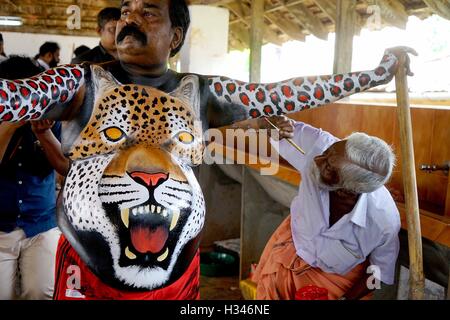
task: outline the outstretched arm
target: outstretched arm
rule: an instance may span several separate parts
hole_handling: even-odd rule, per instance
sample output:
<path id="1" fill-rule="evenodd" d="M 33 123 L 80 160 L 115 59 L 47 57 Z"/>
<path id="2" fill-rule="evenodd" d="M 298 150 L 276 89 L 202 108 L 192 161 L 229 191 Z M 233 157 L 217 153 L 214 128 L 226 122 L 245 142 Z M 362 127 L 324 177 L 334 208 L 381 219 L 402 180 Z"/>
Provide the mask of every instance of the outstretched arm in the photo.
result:
<path id="1" fill-rule="evenodd" d="M 13 122 L 23 120 L 37 120 L 47 118 L 57 118 L 64 110 L 64 106 L 68 105 L 76 95 L 81 86 L 84 84 L 84 68 L 80 65 L 65 65 L 52 69 L 50 69 L 36 76 L 27 79 L 13 80 L 0 79 L 0 122 L 5 121 Z"/>
<path id="2" fill-rule="evenodd" d="M 215 109 L 224 115 L 224 122 L 243 120 L 244 116 L 248 118 L 256 118 L 262 116 L 268 116 L 285 114 L 319 106 L 333 102 L 355 93 L 364 91 L 376 86 L 387 83 L 392 79 L 397 69 L 398 55 L 408 53 L 417 54 L 413 49 L 405 47 L 398 47 L 386 50 L 381 62 L 378 67 L 373 70 L 334 75 L 293 78 L 282 82 L 265 84 L 247 83 L 217 76 L 209 77 L 209 90 L 215 98 Z M 412 75 L 408 67 L 408 74 Z M 228 123 L 220 123 L 223 125 Z"/>

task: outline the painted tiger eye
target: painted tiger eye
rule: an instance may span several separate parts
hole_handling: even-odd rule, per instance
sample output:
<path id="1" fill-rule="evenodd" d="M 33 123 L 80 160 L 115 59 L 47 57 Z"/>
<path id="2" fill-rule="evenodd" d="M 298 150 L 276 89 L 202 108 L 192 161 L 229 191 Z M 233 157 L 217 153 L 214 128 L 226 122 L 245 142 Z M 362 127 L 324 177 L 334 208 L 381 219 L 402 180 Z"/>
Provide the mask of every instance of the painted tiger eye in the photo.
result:
<path id="1" fill-rule="evenodd" d="M 105 128 L 104 133 L 105 137 L 109 140 L 115 142 L 119 140 L 124 136 L 124 132 L 120 129 L 116 127 L 111 127 L 106 129 Z"/>
<path id="2" fill-rule="evenodd" d="M 192 143 L 192 142 L 194 139 L 193 135 L 187 132 L 182 132 L 178 134 L 178 140 L 183 143 L 186 144 Z"/>

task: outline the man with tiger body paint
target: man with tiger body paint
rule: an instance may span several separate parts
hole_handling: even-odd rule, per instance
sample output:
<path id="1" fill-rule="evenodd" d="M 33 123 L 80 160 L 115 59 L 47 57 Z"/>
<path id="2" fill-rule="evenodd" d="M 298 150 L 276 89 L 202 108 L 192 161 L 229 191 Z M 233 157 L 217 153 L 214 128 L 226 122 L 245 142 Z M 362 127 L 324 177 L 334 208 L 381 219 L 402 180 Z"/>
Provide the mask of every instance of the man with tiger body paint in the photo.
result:
<path id="1" fill-rule="evenodd" d="M 63 134 L 62 146 L 71 163 L 58 208 L 58 223 L 64 235 L 61 239 L 57 257 L 55 299 L 199 299 L 199 242 L 205 211 L 202 193 L 191 168 L 202 161 L 202 130 L 229 124 L 244 119 L 283 114 L 327 104 L 349 95 L 390 81 L 396 70 L 399 55 L 410 51 L 404 47 L 388 50 L 377 68 L 369 71 L 318 77 L 298 78 L 270 84 L 244 83 L 223 77 L 192 74 L 180 74 L 167 69 L 168 59 L 180 50 L 190 22 L 188 9 L 184 0 L 124 0 L 121 4 L 121 17 L 117 25 L 116 38 L 119 60 L 100 65 L 68 65 L 49 70 L 36 77 L 14 81 L 2 80 L 0 92 L 0 120 L 5 121 L 55 119 L 68 121 L 68 128 Z M 194 120 L 201 120 L 202 128 L 194 127 Z"/>

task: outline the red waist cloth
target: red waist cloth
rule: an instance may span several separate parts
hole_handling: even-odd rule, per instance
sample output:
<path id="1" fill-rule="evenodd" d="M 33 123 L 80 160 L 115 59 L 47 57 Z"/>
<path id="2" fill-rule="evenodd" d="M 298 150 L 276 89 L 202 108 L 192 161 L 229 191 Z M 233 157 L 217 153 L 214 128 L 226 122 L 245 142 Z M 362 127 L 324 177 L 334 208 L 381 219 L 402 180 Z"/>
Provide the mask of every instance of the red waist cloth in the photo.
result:
<path id="1" fill-rule="evenodd" d="M 59 242 L 56 256 L 54 300 L 160 300 L 198 300 L 200 297 L 199 289 L 200 265 L 199 253 L 198 251 L 187 270 L 177 281 L 166 287 L 150 291 L 136 292 L 124 291 L 113 288 L 104 283 L 94 274 L 90 270 L 72 247 L 65 237 L 61 235 Z M 74 278 L 74 268 L 69 266 L 78 266 L 80 271 L 79 287 L 77 282 Z"/>

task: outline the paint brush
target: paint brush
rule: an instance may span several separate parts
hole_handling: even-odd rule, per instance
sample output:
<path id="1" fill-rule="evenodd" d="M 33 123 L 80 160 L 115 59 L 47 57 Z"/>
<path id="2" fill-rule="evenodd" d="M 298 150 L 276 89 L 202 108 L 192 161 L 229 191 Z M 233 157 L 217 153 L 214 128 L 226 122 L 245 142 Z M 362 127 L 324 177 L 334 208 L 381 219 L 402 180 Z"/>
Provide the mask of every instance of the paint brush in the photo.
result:
<path id="1" fill-rule="evenodd" d="M 305 151 L 300 147 L 290 138 L 285 138 L 293 147 L 297 149 L 300 153 L 305 154 Z M 280 129 L 275 125 L 266 117 L 263 118 L 270 124 L 268 125 L 270 125 L 279 132 L 280 132 Z"/>

